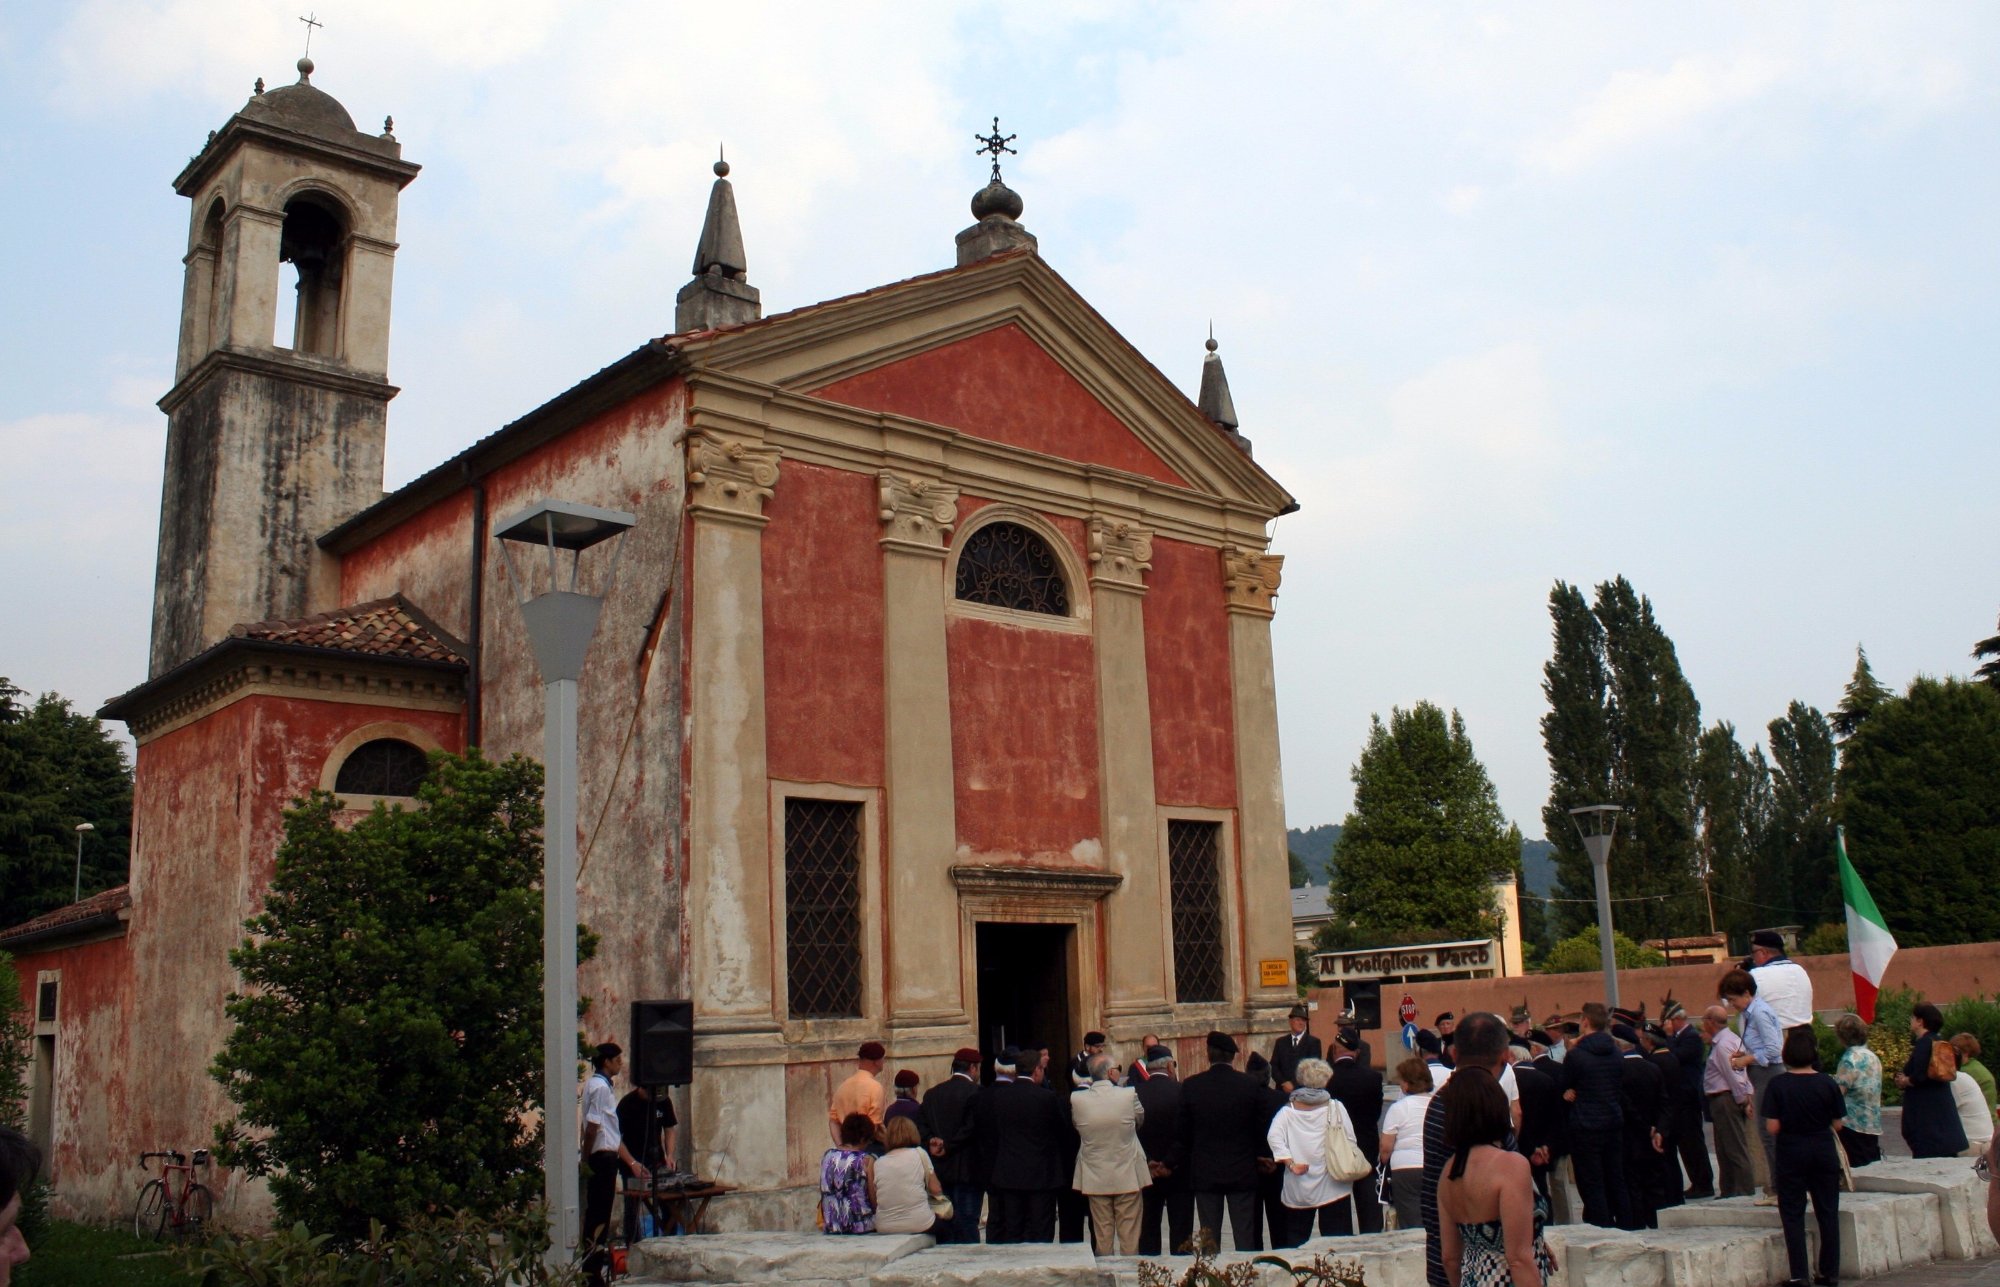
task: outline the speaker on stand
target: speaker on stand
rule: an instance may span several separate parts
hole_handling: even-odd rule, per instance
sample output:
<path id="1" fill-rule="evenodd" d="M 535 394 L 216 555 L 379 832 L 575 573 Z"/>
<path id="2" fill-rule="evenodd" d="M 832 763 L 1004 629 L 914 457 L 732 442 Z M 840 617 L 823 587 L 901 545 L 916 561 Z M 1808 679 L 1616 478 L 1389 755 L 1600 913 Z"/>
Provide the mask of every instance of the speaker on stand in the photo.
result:
<path id="1" fill-rule="evenodd" d="M 648 1088 L 657 1103 L 670 1086 L 686 1086 L 692 1082 L 694 1021 L 691 1000 L 640 1000 L 631 1002 L 631 1039 L 628 1072 L 631 1083 Z M 681 1180 L 681 1174 L 676 1171 L 672 1179 Z M 674 1159 L 665 1160 L 672 1168 Z"/>

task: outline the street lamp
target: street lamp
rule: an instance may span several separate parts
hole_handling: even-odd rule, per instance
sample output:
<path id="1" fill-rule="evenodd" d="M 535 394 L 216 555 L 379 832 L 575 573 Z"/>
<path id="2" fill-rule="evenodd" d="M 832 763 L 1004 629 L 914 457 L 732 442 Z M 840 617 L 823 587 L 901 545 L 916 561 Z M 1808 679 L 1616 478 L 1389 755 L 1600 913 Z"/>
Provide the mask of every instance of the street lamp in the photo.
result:
<path id="1" fill-rule="evenodd" d="M 1600 804 L 1569 809 L 1569 813 L 1592 863 L 1594 871 L 1601 958 L 1607 1008 L 1617 1008 L 1619 1001 L 1609 882 L 1607 864 L 1622 805 Z"/>
<path id="2" fill-rule="evenodd" d="M 75 875 L 75 887 L 73 902 L 81 901 L 81 869 L 82 853 L 85 834 L 94 831 L 94 825 L 89 822 L 83 822 L 76 825 L 74 829 L 77 837 L 77 845 Z"/>
<path id="3" fill-rule="evenodd" d="M 580 1243 L 579 1183 L 576 1150 L 579 1133 L 576 1087 L 577 967 L 576 931 L 578 680 L 605 596 L 614 581 L 624 532 L 637 522 L 632 514 L 544 498 L 500 523 L 495 530 L 507 576 L 516 593 L 545 688 L 544 963 L 544 1133 L 545 1198 L 550 1222 L 549 1264 L 569 1264 Z M 613 541 L 612 557 L 599 594 L 578 591 L 582 551 L 607 540 Z M 541 577 L 522 578 L 509 554 L 509 543 L 547 552 L 546 584 L 536 593 Z M 568 562 L 567 587 L 561 565 L 565 554 Z"/>

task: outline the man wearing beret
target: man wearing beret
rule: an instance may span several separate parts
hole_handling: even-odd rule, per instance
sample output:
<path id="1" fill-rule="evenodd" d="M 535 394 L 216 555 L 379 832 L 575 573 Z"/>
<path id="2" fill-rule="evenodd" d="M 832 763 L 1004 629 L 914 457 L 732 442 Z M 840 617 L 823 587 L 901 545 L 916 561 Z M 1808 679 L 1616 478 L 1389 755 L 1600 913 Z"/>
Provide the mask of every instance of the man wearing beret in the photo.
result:
<path id="1" fill-rule="evenodd" d="M 1704 1199 L 1714 1196 L 1714 1175 L 1704 1133 L 1707 1105 L 1703 1082 L 1708 1053 L 1699 1031 L 1694 1027 L 1681 1004 L 1670 997 L 1663 1002 L 1662 1023 L 1667 1036 L 1667 1044 L 1681 1070 L 1675 1091 L 1676 1145 L 1690 1184 L 1684 1194 L 1685 1199 Z"/>
<path id="2" fill-rule="evenodd" d="M 1269 1059 L 1271 1070 L 1279 1089 L 1288 1095 L 1295 1089 L 1295 1073 L 1298 1063 L 1303 1059 L 1319 1059 L 1323 1057 L 1322 1044 L 1319 1038 L 1308 1032 L 1309 1009 L 1301 1003 L 1291 1009 L 1288 1020 L 1290 1031 L 1276 1040 Z"/>
<path id="3" fill-rule="evenodd" d="M 884 1046 L 878 1041 L 870 1040 L 861 1045 L 857 1053 L 857 1070 L 834 1090 L 829 1109 L 830 1133 L 834 1147 L 841 1147 L 840 1124 L 849 1114 L 860 1113 L 869 1117 L 879 1133 L 884 1118 L 885 1094 L 879 1076 L 884 1066 L 886 1054 Z"/>
<path id="4" fill-rule="evenodd" d="M 1638 1031 L 1627 1023 L 1612 1024 L 1610 1032 L 1620 1054 L 1621 1100 L 1626 1221 L 1619 1226 L 1629 1230 L 1657 1227 L 1658 1174 L 1663 1154 L 1666 1103 L 1663 1073 L 1643 1056 Z"/>
<path id="5" fill-rule="evenodd" d="M 1258 1155 L 1265 1149 L 1271 1115 L 1261 1085 L 1232 1065 L 1239 1047 L 1229 1034 L 1211 1030 L 1206 1043 L 1210 1068 L 1185 1080 L 1182 1096 L 1181 1133 L 1200 1228 L 1219 1235 L 1223 1211 L 1226 1205 L 1235 1246 L 1239 1251 L 1262 1250 L 1257 1211 Z"/>
<path id="6" fill-rule="evenodd" d="M 1008 1048 L 995 1057 L 995 1084 L 983 1089 L 975 1102 L 976 1131 L 990 1207 L 987 1234 L 988 1243 L 1053 1242 L 1056 1236 L 1057 1195 L 1069 1184 L 1063 1160 L 1064 1140 L 1071 1132 L 1065 1097 L 1033 1079 L 1043 1056 L 1038 1048 Z"/>
<path id="7" fill-rule="evenodd" d="M 1186 1244 L 1193 1232 L 1194 1204 L 1181 1131 L 1182 1085 L 1176 1078 L 1176 1059 L 1168 1048 L 1154 1043 L 1141 1052 L 1146 1075 L 1135 1087 L 1145 1115 L 1138 1132 L 1152 1181 L 1143 1192 L 1138 1254 L 1145 1256 L 1161 1255 L 1160 1218 L 1164 1212 L 1170 1236 L 1163 1250 L 1174 1253 Z"/>
<path id="8" fill-rule="evenodd" d="M 918 1123 L 941 1185 L 953 1205 L 952 1242 L 977 1243 L 984 1191 L 980 1184 L 976 1146 L 975 1104 L 981 1092 L 977 1077 L 982 1057 L 977 1050 L 966 1046 L 953 1053 L 950 1076 L 925 1092 Z"/>
<path id="9" fill-rule="evenodd" d="M 1360 1060 L 1358 1031 L 1344 1027 L 1336 1032 L 1331 1076 L 1327 1089 L 1331 1097 L 1344 1107 L 1354 1129 L 1357 1145 L 1365 1158 L 1374 1159 L 1378 1154 L 1379 1128 L 1384 1102 L 1384 1074 Z M 1373 1173 L 1353 1183 L 1352 1195 L 1357 1233 L 1374 1233 L 1382 1230 L 1382 1207 Z"/>

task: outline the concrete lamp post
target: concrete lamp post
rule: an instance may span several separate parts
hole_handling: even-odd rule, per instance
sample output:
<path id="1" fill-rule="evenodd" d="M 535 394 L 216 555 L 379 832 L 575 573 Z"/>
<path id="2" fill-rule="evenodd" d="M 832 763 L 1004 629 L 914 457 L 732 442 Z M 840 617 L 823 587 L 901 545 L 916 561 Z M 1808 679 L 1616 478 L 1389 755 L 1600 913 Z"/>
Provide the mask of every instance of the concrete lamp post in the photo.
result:
<path id="1" fill-rule="evenodd" d="M 73 902 L 81 901 L 81 864 L 84 839 L 86 834 L 94 831 L 94 825 L 88 821 L 77 824 L 74 829 L 77 837 L 77 846 L 75 872 L 75 887 Z"/>
<path id="2" fill-rule="evenodd" d="M 1624 811 L 1620 805 L 1600 804 L 1572 808 L 1569 813 L 1592 863 L 1594 872 L 1601 959 L 1607 1009 L 1619 1006 L 1619 997 L 1608 870 L 1608 857 L 1615 835 L 1618 817 Z"/>
<path id="3" fill-rule="evenodd" d="M 544 1133 L 545 1198 L 550 1222 L 549 1264 L 571 1263 L 580 1244 L 577 1075 L 577 797 L 578 681 L 604 599 L 615 580 L 623 533 L 637 522 L 632 514 L 544 498 L 498 524 L 495 531 L 508 577 L 516 593 L 545 689 L 544 962 Z M 583 552 L 608 540 L 614 547 L 598 594 L 578 590 Z M 523 562 L 532 572 L 545 550 L 547 575 L 521 576 L 509 552 L 510 542 L 536 554 Z"/>

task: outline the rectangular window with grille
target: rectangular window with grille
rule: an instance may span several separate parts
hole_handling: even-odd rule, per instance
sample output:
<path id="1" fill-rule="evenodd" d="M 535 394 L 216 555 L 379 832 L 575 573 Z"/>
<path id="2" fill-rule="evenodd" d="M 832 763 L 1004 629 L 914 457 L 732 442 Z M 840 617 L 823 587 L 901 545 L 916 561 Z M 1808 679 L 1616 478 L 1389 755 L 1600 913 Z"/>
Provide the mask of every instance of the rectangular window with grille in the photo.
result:
<path id="1" fill-rule="evenodd" d="M 784 815 L 784 847 L 789 1014 L 794 1018 L 859 1017 L 862 1013 L 860 874 L 862 839 L 862 805 L 857 802 L 787 797 Z"/>
<path id="2" fill-rule="evenodd" d="M 1172 932 L 1176 996 L 1178 1003 L 1226 1001 L 1225 956 L 1220 869 L 1220 823 L 1183 820 L 1168 820 L 1168 846 Z"/>

